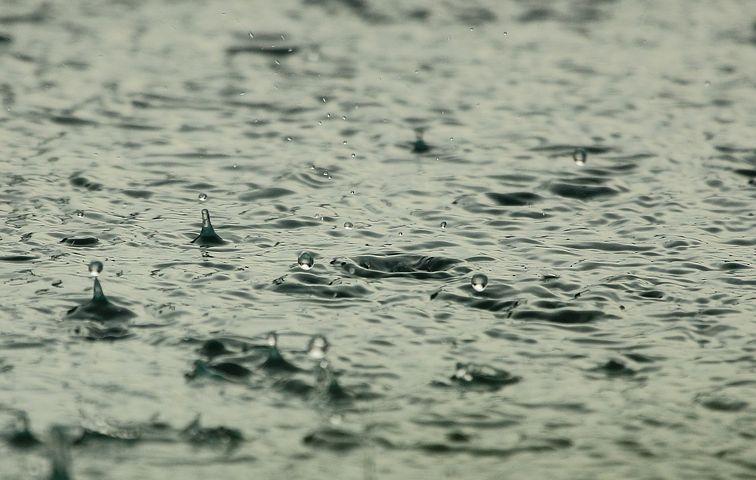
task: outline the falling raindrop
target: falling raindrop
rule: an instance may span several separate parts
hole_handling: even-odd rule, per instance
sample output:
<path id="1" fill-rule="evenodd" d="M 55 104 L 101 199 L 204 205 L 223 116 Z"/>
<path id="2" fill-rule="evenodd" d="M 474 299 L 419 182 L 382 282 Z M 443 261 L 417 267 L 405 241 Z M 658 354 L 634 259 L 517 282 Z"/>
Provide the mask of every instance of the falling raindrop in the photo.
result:
<path id="1" fill-rule="evenodd" d="M 266 342 L 270 348 L 276 348 L 277 346 L 278 340 L 278 336 L 276 332 L 269 332 L 266 338 Z"/>
<path id="2" fill-rule="evenodd" d="M 204 193 L 200 193 L 198 197 L 198 199 L 200 202 L 204 202 L 208 199 L 208 195 Z"/>
<path id="3" fill-rule="evenodd" d="M 440 224 L 440 228 L 442 229 L 446 229 L 447 227 L 447 223 L 446 221 L 442 221 Z"/>
<path id="4" fill-rule="evenodd" d="M 345 222 L 344 224 L 344 228 L 348 230 L 350 230 L 354 228 L 354 226 L 352 222 Z"/>

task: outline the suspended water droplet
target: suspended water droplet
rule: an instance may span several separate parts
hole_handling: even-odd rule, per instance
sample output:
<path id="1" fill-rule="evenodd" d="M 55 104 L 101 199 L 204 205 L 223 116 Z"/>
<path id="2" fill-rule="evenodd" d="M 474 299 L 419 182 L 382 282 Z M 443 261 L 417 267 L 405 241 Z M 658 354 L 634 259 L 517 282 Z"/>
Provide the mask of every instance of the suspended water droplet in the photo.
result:
<path id="1" fill-rule="evenodd" d="M 351 158 L 354 158 L 352 159 L 356 158 L 356 153 L 352 152 L 354 153 L 351 153 Z"/>
<path id="2" fill-rule="evenodd" d="M 200 193 L 198 196 L 198 200 L 201 202 L 204 202 L 208 199 L 208 195 L 204 193 Z"/>
<path id="3" fill-rule="evenodd" d="M 577 148 L 573 153 L 573 159 L 576 164 L 580 166 L 581 166 L 585 165 L 587 158 L 587 154 L 586 150 L 582 148 Z"/>
<path id="4" fill-rule="evenodd" d="M 75 213 L 77 217 L 81 217 L 80 218 L 85 216 L 84 212 L 81 210 L 77 210 Z"/>
<path id="5" fill-rule="evenodd" d="M 476 292 L 480 292 L 484 291 L 488 283 L 488 279 L 486 275 L 479 273 L 472 275 L 471 282 L 471 286 Z"/>
<path id="6" fill-rule="evenodd" d="M 343 140 L 343 145 L 347 145 L 348 141 L 347 143 L 347 140 Z"/>
<path id="7" fill-rule="evenodd" d="M 323 104 L 327 103 L 327 98 L 325 97 L 321 97 L 322 103 L 325 103 Z"/>
<path id="8" fill-rule="evenodd" d="M 102 271 L 104 267 L 102 262 L 98 261 L 91 261 L 88 267 L 90 274 L 90 276 L 94 277 L 98 277 L 99 275 Z"/>
<path id="9" fill-rule="evenodd" d="M 307 353 L 309 357 L 316 360 L 320 360 L 324 359 L 327 353 L 329 346 L 328 342 L 324 336 L 320 335 L 314 335 L 310 340 L 308 344 Z"/>
<path id="10" fill-rule="evenodd" d="M 249 32 L 249 37 L 252 39 L 254 39 L 254 34 L 251 32 Z"/>
<path id="11" fill-rule="evenodd" d="M 446 229 L 447 227 L 447 223 L 446 221 L 442 221 L 440 224 L 440 228 L 442 229 Z"/>
<path id="12" fill-rule="evenodd" d="M 344 228 L 348 230 L 354 229 L 353 228 L 354 226 L 352 222 L 345 222 L 344 224 Z"/>
<path id="13" fill-rule="evenodd" d="M 278 347 L 277 346 L 278 340 L 278 336 L 276 332 L 271 332 L 267 334 L 266 341 L 269 347 L 274 348 Z"/>
<path id="14" fill-rule="evenodd" d="M 314 264 L 314 257 L 312 253 L 308 252 L 304 252 L 299 255 L 298 260 L 298 264 L 300 268 L 306 271 L 311 269 Z"/>
<path id="15" fill-rule="evenodd" d="M 355 190 L 351 190 L 350 193 L 351 195 L 355 195 L 356 193 L 356 191 Z"/>

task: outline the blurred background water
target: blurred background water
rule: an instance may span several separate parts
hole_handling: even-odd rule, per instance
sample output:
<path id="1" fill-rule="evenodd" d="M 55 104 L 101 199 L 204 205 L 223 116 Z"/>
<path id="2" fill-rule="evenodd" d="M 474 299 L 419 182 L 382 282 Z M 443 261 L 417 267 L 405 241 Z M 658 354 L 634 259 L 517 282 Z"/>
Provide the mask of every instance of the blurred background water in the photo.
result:
<path id="1" fill-rule="evenodd" d="M 516 478 L 756 478 L 756 279 L 754 272 L 756 173 L 756 4 L 751 1 L 632 0 L 456 1 L 283 0 L 279 1 L 100 0 L 52 1 L 0 0 L 0 283 L 0 470 L 2 478 L 154 479 L 175 478 Z M 200 245 L 201 209 L 208 209 L 221 245 Z M 98 278 L 110 303 L 92 301 L 91 259 L 105 264 Z"/>

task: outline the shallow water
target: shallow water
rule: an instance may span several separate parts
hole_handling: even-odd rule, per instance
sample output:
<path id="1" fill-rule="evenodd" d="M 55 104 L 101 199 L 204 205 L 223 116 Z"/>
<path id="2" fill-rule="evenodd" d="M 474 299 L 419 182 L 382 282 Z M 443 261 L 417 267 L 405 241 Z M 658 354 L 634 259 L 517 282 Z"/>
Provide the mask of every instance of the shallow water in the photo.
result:
<path id="1" fill-rule="evenodd" d="M 552 2 L 371 2 L 360 0 L 207 1 L 32 2 L 0 0 L 0 179 L 4 191 L 0 232 L 0 437 L 2 479 L 48 478 L 54 467 L 76 479 L 248 478 L 491 478 L 756 478 L 756 279 L 754 275 L 756 162 L 753 66 L 756 62 L 756 9 L 749 1 L 709 2 L 562 1 Z M 93 286 L 86 267 L 93 258 L 105 262 L 99 279 L 110 302 L 136 315 L 91 319 L 66 312 L 90 301 Z M 224 244 L 204 247 L 195 242 L 205 207 Z M 308 340 L 318 333 L 328 338 L 327 364 L 306 354 Z M 312 270 L 301 270 L 296 259 L 305 250 L 315 256 Z M 266 335 L 276 330 L 281 359 L 272 355 Z M 470 286 L 475 272 L 489 278 L 482 293 Z"/>

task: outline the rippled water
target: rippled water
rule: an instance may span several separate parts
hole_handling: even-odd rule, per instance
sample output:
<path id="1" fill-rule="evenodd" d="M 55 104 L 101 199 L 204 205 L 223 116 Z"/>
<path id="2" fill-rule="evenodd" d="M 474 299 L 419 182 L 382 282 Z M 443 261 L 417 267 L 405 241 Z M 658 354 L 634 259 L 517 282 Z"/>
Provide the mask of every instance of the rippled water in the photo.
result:
<path id="1" fill-rule="evenodd" d="M 36 2 L 0 0 L 0 178 L 2 182 L 0 356 L 0 470 L 3 479 L 55 479 L 284 478 L 756 478 L 756 279 L 754 272 L 756 173 L 755 128 L 756 10 L 752 2 L 631 1 L 383 2 L 365 0 Z M 208 209 L 221 244 L 202 247 L 201 235 L 201 209 Z M 99 278 L 106 297 L 92 299 L 91 259 L 105 263 Z M 311 254 L 312 269 L 300 268 L 303 253 Z"/>

